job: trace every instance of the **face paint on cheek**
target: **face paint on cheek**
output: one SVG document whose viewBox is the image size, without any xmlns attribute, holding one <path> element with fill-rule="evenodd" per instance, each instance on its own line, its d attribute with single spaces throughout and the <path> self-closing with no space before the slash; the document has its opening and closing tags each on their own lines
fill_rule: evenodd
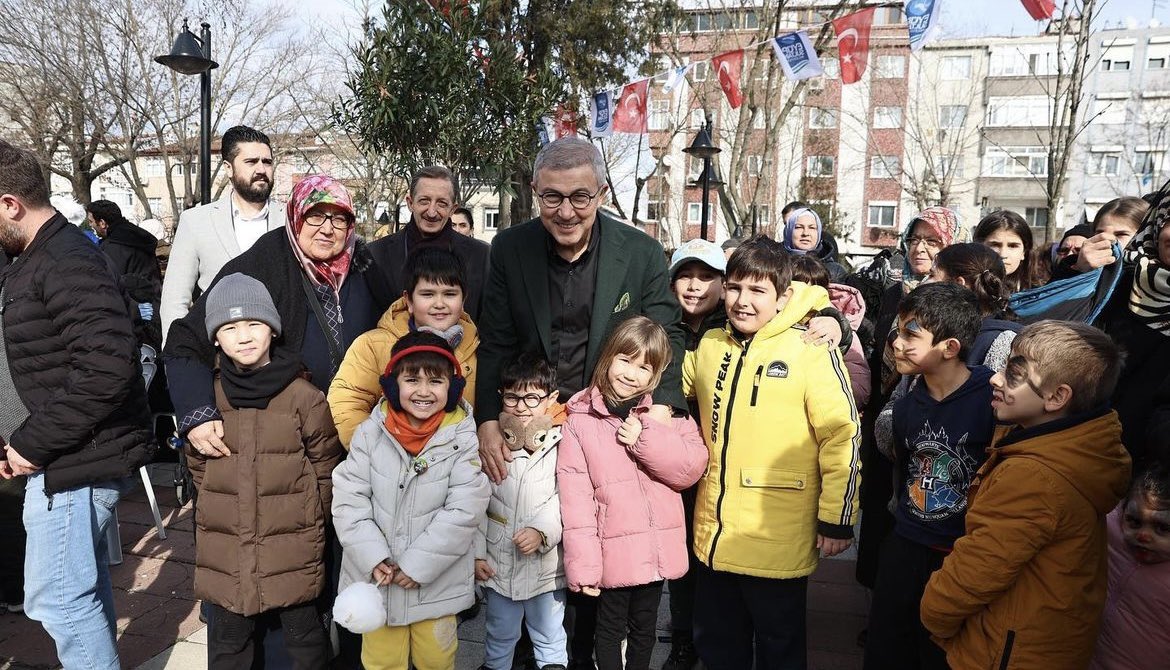
<svg viewBox="0 0 1170 670">
<path fill-rule="evenodd" d="M 911 319 L 905 326 L 906 330 L 912 333 L 919 333 L 923 330 L 920 325 L 916 319 Z"/>
</svg>

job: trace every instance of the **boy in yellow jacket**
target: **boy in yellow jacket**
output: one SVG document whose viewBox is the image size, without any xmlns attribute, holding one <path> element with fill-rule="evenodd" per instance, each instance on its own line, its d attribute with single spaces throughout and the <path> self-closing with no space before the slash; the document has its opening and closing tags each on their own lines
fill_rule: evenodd
<svg viewBox="0 0 1170 670">
<path fill-rule="evenodd" d="M 694 551 L 701 562 L 696 582 L 695 600 L 705 605 L 695 611 L 694 638 L 699 654 L 708 670 L 736 670 L 754 666 L 764 668 L 806 667 L 805 620 L 807 577 L 816 567 L 819 552 L 832 557 L 851 544 L 860 474 L 858 450 L 859 421 L 840 351 L 802 342 L 806 314 L 829 305 L 825 290 L 791 281 L 791 259 L 778 243 L 760 236 L 739 247 L 728 262 L 725 292 L 728 326 L 707 332 L 696 350 L 685 357 L 683 372 L 684 393 L 697 399 L 702 430 L 711 458 L 699 486 L 696 506 Z"/>
<path fill-rule="evenodd" d="M 413 253 L 409 258 L 406 271 L 410 274 L 402 297 L 393 303 L 379 321 L 376 328 L 361 335 L 352 344 L 330 386 L 327 397 L 342 444 L 348 450 L 353 433 L 370 414 L 382 395 L 379 379 L 390 359 L 392 346 L 407 333 L 422 329 L 440 335 L 450 344 L 461 367 L 460 374 L 467 380 L 462 396 L 470 403 L 474 398 L 476 356 L 479 340 L 477 328 L 464 311 L 466 280 L 461 260 L 449 251 L 425 247 Z"/>
</svg>

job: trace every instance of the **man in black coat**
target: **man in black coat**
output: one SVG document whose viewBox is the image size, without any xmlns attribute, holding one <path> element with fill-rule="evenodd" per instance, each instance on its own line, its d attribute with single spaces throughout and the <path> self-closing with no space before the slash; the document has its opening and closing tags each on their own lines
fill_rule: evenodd
<svg viewBox="0 0 1170 670">
<path fill-rule="evenodd" d="M 372 291 L 377 295 L 386 296 L 390 303 L 376 305 L 382 314 L 392 302 L 403 296 L 408 255 L 419 248 L 434 247 L 449 251 L 462 261 L 466 279 L 464 310 L 473 321 L 478 322 L 483 292 L 487 280 L 490 245 L 457 232 L 450 223 L 450 218 L 458 204 L 458 183 L 452 172 L 443 166 L 434 165 L 424 168 L 413 176 L 406 202 L 411 212 L 411 219 L 403 230 L 371 243 L 369 249 L 374 262 L 381 270 L 379 275 L 370 279 Z"/>
<path fill-rule="evenodd" d="M 0 477 L 29 476 L 24 499 L 24 524 L 27 534 L 24 607 L 29 618 L 40 621 L 56 644 L 60 663 L 67 668 L 120 668 L 115 641 L 115 616 L 105 537 L 116 503 L 137 469 L 151 460 L 155 447 L 129 311 L 112 264 L 83 233 L 52 208 L 42 169 L 32 155 L 0 140 L 0 247 L 14 261 L 0 272 L 0 321 L 6 356 L 0 356 L 0 436 L 5 444 Z"/>
<path fill-rule="evenodd" d="M 108 200 L 95 200 L 87 206 L 90 225 L 101 240 L 98 246 L 111 260 L 122 286 L 138 305 L 139 317 L 136 321 L 136 335 L 140 343 L 149 344 L 157 350 L 161 345 L 162 336 L 159 314 L 162 280 L 156 253 L 157 249 L 157 238 L 152 234 L 128 221 L 122 214 L 118 204 Z"/>
</svg>

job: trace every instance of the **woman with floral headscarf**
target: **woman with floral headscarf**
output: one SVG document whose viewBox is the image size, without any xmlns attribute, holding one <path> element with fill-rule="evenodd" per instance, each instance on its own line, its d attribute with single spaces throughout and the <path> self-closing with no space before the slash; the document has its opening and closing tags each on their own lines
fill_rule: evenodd
<svg viewBox="0 0 1170 670">
<path fill-rule="evenodd" d="M 893 327 L 901 298 L 930 275 L 937 253 L 955 242 L 959 234 L 959 221 L 955 211 L 944 207 L 930 207 L 917 214 L 905 227 L 898 250 L 904 260 L 900 272 L 896 266 L 892 268 L 891 277 L 896 280 L 883 294 L 874 321 L 874 346 L 869 362 L 872 377 L 870 400 L 863 413 L 861 456 L 863 471 L 868 474 L 863 479 L 861 491 L 862 521 L 858 542 L 857 580 L 872 589 L 876 576 L 878 550 L 885 536 L 893 528 L 893 517 L 886 508 L 893 492 L 892 463 L 877 451 L 875 439 L 875 420 L 890 398 L 899 378 L 892 364 L 892 358 L 886 355 L 888 336 Z"/>
<path fill-rule="evenodd" d="M 298 357 L 310 374 L 312 383 L 325 393 L 350 342 L 376 324 L 375 301 L 366 279 L 376 268 L 354 234 L 355 215 L 350 195 L 341 182 L 325 175 L 310 175 L 295 185 L 287 205 L 287 227 L 264 234 L 249 250 L 225 264 L 215 281 L 237 272 L 259 279 L 269 289 L 284 328 L 273 346 L 273 353 Z M 201 451 L 223 451 L 221 418 L 215 408 L 212 383 L 217 353 L 204 328 L 205 299 L 201 296 L 187 316 L 172 325 L 163 353 L 179 430 Z"/>
</svg>

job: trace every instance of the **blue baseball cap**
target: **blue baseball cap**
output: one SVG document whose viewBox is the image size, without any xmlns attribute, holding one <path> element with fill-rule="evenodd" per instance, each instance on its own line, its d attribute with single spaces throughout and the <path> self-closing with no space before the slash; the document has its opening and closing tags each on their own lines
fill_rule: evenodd
<svg viewBox="0 0 1170 670">
<path fill-rule="evenodd" d="M 690 261 L 698 261 L 721 274 L 726 274 L 726 260 L 725 253 L 719 245 L 703 239 L 692 239 L 682 244 L 673 254 L 671 258 L 670 273 L 672 280 L 681 266 Z"/>
</svg>

